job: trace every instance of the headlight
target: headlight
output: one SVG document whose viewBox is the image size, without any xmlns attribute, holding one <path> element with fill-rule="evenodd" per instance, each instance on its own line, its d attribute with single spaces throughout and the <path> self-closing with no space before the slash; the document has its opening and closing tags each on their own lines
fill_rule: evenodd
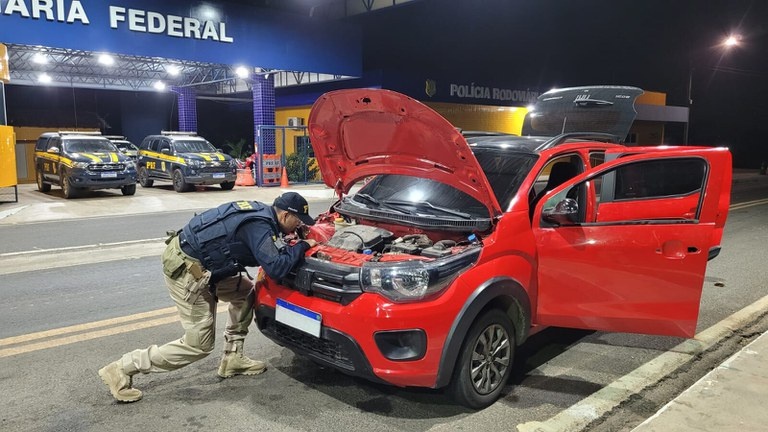
<svg viewBox="0 0 768 432">
<path fill-rule="evenodd" d="M 378 293 L 395 302 L 407 302 L 423 300 L 437 295 L 450 285 L 460 273 L 476 262 L 481 249 L 478 247 L 447 258 L 429 262 L 423 261 L 388 262 L 369 262 L 362 265 L 360 279 L 363 291 Z"/>
<path fill-rule="evenodd" d="M 73 162 L 73 167 L 83 169 L 87 169 L 89 165 L 89 163 L 87 162 Z"/>
<path fill-rule="evenodd" d="M 202 167 L 205 165 L 205 162 L 200 160 L 194 159 L 190 159 L 186 161 L 188 166 L 197 168 Z"/>
<path fill-rule="evenodd" d="M 128 160 L 126 161 L 125 162 L 125 168 L 128 169 L 135 169 L 135 162 L 132 160 Z"/>
</svg>

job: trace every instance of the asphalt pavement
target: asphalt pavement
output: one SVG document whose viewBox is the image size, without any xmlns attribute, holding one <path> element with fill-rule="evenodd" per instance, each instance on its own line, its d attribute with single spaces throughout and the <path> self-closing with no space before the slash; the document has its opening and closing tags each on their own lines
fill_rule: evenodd
<svg viewBox="0 0 768 432">
<path fill-rule="evenodd" d="M 768 372 L 768 336 L 762 334 L 663 407 L 654 415 L 635 428 L 633 432 L 697 431 L 702 432 L 741 432 L 762 431 L 768 429 Z M 224 202 L 244 199 L 270 202 L 287 190 L 299 192 L 310 202 L 333 199 L 334 192 L 322 184 L 293 185 L 289 188 L 271 187 L 237 187 L 231 191 L 222 191 L 215 187 L 201 188 L 194 192 L 179 194 L 161 188 L 145 189 L 139 188 L 135 196 L 127 197 L 117 196 L 107 201 L 98 198 L 119 192 L 99 192 L 79 199 L 65 200 L 56 187 L 49 193 L 38 192 L 34 184 L 18 185 L 18 202 L 0 202 L 0 224 L 11 224 L 50 220 L 147 213 L 212 207 Z M 756 170 L 734 170 L 734 183 L 760 181 L 764 180 Z"/>
</svg>

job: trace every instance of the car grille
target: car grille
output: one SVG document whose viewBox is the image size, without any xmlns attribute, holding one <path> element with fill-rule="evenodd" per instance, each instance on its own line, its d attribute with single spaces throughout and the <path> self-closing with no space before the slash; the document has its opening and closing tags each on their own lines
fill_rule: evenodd
<svg viewBox="0 0 768 432">
<path fill-rule="evenodd" d="M 307 258 L 304 265 L 293 271 L 281 281 L 283 285 L 309 296 L 313 296 L 345 305 L 351 302 L 362 294 L 359 281 L 359 267 L 335 264 L 312 258 Z"/>
<path fill-rule="evenodd" d="M 90 164 L 87 168 L 91 171 L 122 171 L 125 169 L 125 165 L 121 163 L 105 163 L 101 164 Z"/>
<path fill-rule="evenodd" d="M 338 366 L 348 370 L 354 370 L 354 364 L 346 350 L 338 343 L 329 340 L 317 338 L 300 331 L 284 325 L 278 322 L 269 320 L 268 329 L 277 339 L 286 344 L 312 353 Z"/>
<path fill-rule="evenodd" d="M 200 173 L 205 173 L 209 174 L 225 172 L 223 173 L 229 173 L 230 169 L 226 166 L 219 166 L 217 167 L 204 167 L 199 170 Z"/>
</svg>

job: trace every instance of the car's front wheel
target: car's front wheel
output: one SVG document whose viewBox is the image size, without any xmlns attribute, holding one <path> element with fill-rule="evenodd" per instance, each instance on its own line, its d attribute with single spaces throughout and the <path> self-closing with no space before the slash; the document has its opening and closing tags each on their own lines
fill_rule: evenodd
<svg viewBox="0 0 768 432">
<path fill-rule="evenodd" d="M 232 190 L 235 186 L 235 182 L 224 182 L 220 184 L 221 189 L 226 190 Z"/>
<path fill-rule="evenodd" d="M 468 407 L 476 409 L 484 408 L 495 402 L 499 397 L 510 375 L 514 357 L 515 342 L 514 327 L 509 317 L 502 311 L 498 309 L 491 309 L 479 317 L 472 325 L 464 341 L 449 389 L 451 396 L 459 403 Z"/>
<path fill-rule="evenodd" d="M 187 183 L 181 170 L 177 169 L 173 171 L 173 187 L 176 192 L 187 192 L 193 189 L 194 186 Z"/>
<path fill-rule="evenodd" d="M 136 191 L 136 184 L 131 184 L 129 185 L 125 185 L 121 187 L 121 191 L 123 195 L 127 196 L 134 195 Z"/>
<path fill-rule="evenodd" d="M 138 170 L 138 177 L 139 183 L 142 187 L 147 188 L 149 188 L 153 186 L 153 180 L 149 179 L 149 175 L 146 167 L 145 166 L 141 166 Z"/>
<path fill-rule="evenodd" d="M 39 166 L 36 171 L 36 175 L 37 187 L 39 191 L 44 192 L 48 192 L 52 189 L 50 184 L 45 182 L 43 178 L 43 175 L 42 170 Z"/>
<path fill-rule="evenodd" d="M 61 172 L 60 182 L 64 197 L 68 199 L 75 198 L 80 194 L 80 190 L 72 185 L 70 179 L 65 171 Z"/>
</svg>

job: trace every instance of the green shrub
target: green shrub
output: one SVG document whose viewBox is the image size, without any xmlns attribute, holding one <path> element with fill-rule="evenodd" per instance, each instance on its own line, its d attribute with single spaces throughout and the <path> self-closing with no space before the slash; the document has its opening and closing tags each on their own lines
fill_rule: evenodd
<svg viewBox="0 0 768 432">
<path fill-rule="evenodd" d="M 319 180 L 319 169 L 316 164 L 314 158 L 303 158 L 299 153 L 293 153 L 286 156 L 286 169 L 289 181 L 294 182 L 302 182 L 306 181 L 310 182 Z M 306 170 L 306 178 L 305 175 L 305 168 Z"/>
</svg>

